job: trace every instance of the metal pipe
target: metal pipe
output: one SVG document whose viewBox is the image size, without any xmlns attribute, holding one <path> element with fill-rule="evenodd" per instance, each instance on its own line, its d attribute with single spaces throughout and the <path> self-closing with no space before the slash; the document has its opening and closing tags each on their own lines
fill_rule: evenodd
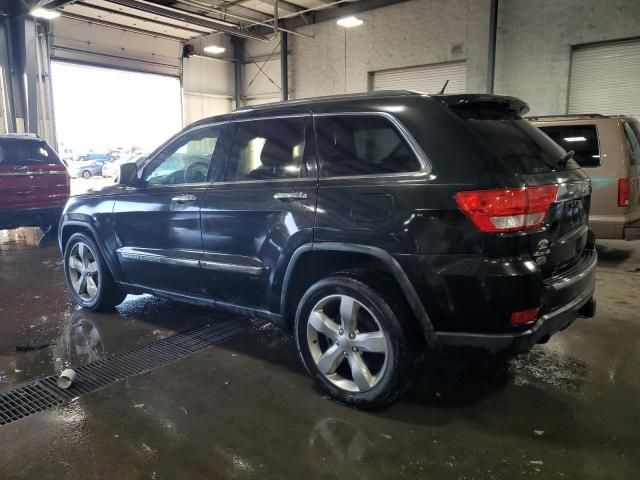
<svg viewBox="0 0 640 480">
<path fill-rule="evenodd" d="M 242 104 L 241 96 L 242 92 L 242 78 L 243 52 L 243 40 L 235 37 L 232 37 L 232 42 L 234 50 L 234 81 L 235 109 L 241 108 Z"/>
<path fill-rule="evenodd" d="M 347 2 L 351 3 L 350 0 L 338 0 L 333 2 L 324 4 L 319 6 L 305 9 L 298 12 L 286 15 L 280 17 L 280 20 L 296 17 L 308 12 L 323 10 L 339 4 Z M 271 26 L 273 19 L 271 19 L 264 22 L 257 22 L 249 24 L 248 26 L 261 25 L 267 26 Z"/>
<path fill-rule="evenodd" d="M 494 93 L 495 67 L 495 58 L 497 38 L 498 3 L 498 0 L 491 0 L 490 11 L 489 42 L 487 70 L 487 93 Z"/>
<path fill-rule="evenodd" d="M 229 12 L 215 5 L 202 4 L 202 3 L 195 0 L 180 0 L 178 2 L 213 13 L 224 15 L 228 17 L 247 22 L 250 22 L 248 26 L 259 25 L 272 27 L 273 20 L 271 19 L 263 21 L 258 21 L 257 19 Z M 313 38 L 312 36 L 279 27 L 277 27 L 276 30 L 282 31 L 306 38 Z M 298 14 L 292 14 L 281 18 L 287 18 Z M 341 0 L 335 3 L 341 3 L 347 0 Z M 307 12 L 309 10 L 303 10 L 301 13 Z M 328 5 L 329 6 L 335 4 L 333 3 Z"/>
</svg>

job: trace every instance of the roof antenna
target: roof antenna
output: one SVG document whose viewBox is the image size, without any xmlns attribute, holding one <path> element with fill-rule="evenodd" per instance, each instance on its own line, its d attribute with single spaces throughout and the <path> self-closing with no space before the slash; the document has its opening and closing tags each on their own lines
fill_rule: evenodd
<svg viewBox="0 0 640 480">
<path fill-rule="evenodd" d="M 446 88 L 449 82 L 449 79 L 447 79 L 441 90 L 437 93 L 440 95 L 444 94 Z"/>
</svg>

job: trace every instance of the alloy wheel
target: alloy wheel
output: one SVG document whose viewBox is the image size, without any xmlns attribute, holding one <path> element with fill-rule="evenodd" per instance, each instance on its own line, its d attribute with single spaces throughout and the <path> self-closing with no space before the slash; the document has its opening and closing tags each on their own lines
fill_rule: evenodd
<svg viewBox="0 0 640 480">
<path fill-rule="evenodd" d="M 346 295 L 330 295 L 320 300 L 311 311 L 307 324 L 307 339 L 309 351 L 318 369 L 331 383 L 344 390 L 352 392 L 364 392 L 374 387 L 382 378 L 386 369 L 389 343 L 378 319 L 367 307 L 353 297 Z"/>
<path fill-rule="evenodd" d="M 76 294 L 84 301 L 93 301 L 98 296 L 100 279 L 97 260 L 96 256 L 89 246 L 82 242 L 78 242 L 73 246 L 69 255 L 68 264 L 68 271 L 70 280 Z"/>
</svg>

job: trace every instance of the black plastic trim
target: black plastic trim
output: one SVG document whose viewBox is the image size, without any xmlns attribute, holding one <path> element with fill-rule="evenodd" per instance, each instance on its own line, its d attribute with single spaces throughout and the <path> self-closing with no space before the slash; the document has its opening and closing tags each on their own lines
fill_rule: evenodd
<svg viewBox="0 0 640 480">
<path fill-rule="evenodd" d="M 388 267 L 401 288 L 408 303 L 420 324 L 427 342 L 431 345 L 435 342 L 435 335 L 433 325 L 413 285 L 397 260 L 390 254 L 381 248 L 364 245 L 339 242 L 321 242 L 300 246 L 293 254 L 286 269 L 282 287 L 280 305 L 280 315 L 284 317 L 286 310 L 286 303 L 289 284 L 295 266 L 301 255 L 310 251 L 323 251 L 350 252 L 368 255 L 381 261 Z"/>
</svg>

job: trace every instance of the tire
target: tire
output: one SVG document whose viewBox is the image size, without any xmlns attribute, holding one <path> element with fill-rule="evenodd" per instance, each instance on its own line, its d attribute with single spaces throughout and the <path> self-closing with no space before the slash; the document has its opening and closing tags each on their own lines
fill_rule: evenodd
<svg viewBox="0 0 640 480">
<path fill-rule="evenodd" d="M 82 172 L 82 177 L 85 179 L 89 179 L 92 175 L 90 171 L 86 170 Z"/>
<path fill-rule="evenodd" d="M 417 343 L 407 320 L 411 318 L 393 297 L 388 288 L 377 287 L 375 281 L 347 273 L 341 273 L 321 280 L 311 286 L 303 296 L 298 306 L 295 321 L 295 336 L 300 358 L 321 389 L 339 403 L 362 409 L 382 408 L 392 403 L 410 384 L 419 356 Z M 344 305 L 344 312 L 355 312 L 356 321 L 348 320 L 345 324 L 344 317 L 340 312 Z M 367 371 L 361 368 L 364 361 Z M 364 343 L 365 335 L 370 339 Z"/>
<path fill-rule="evenodd" d="M 124 301 L 126 294 L 115 282 L 102 255 L 93 239 L 85 233 L 80 232 L 72 235 L 67 242 L 64 253 L 64 269 L 67 286 L 77 304 L 86 309 L 93 311 L 109 311 Z"/>
</svg>

